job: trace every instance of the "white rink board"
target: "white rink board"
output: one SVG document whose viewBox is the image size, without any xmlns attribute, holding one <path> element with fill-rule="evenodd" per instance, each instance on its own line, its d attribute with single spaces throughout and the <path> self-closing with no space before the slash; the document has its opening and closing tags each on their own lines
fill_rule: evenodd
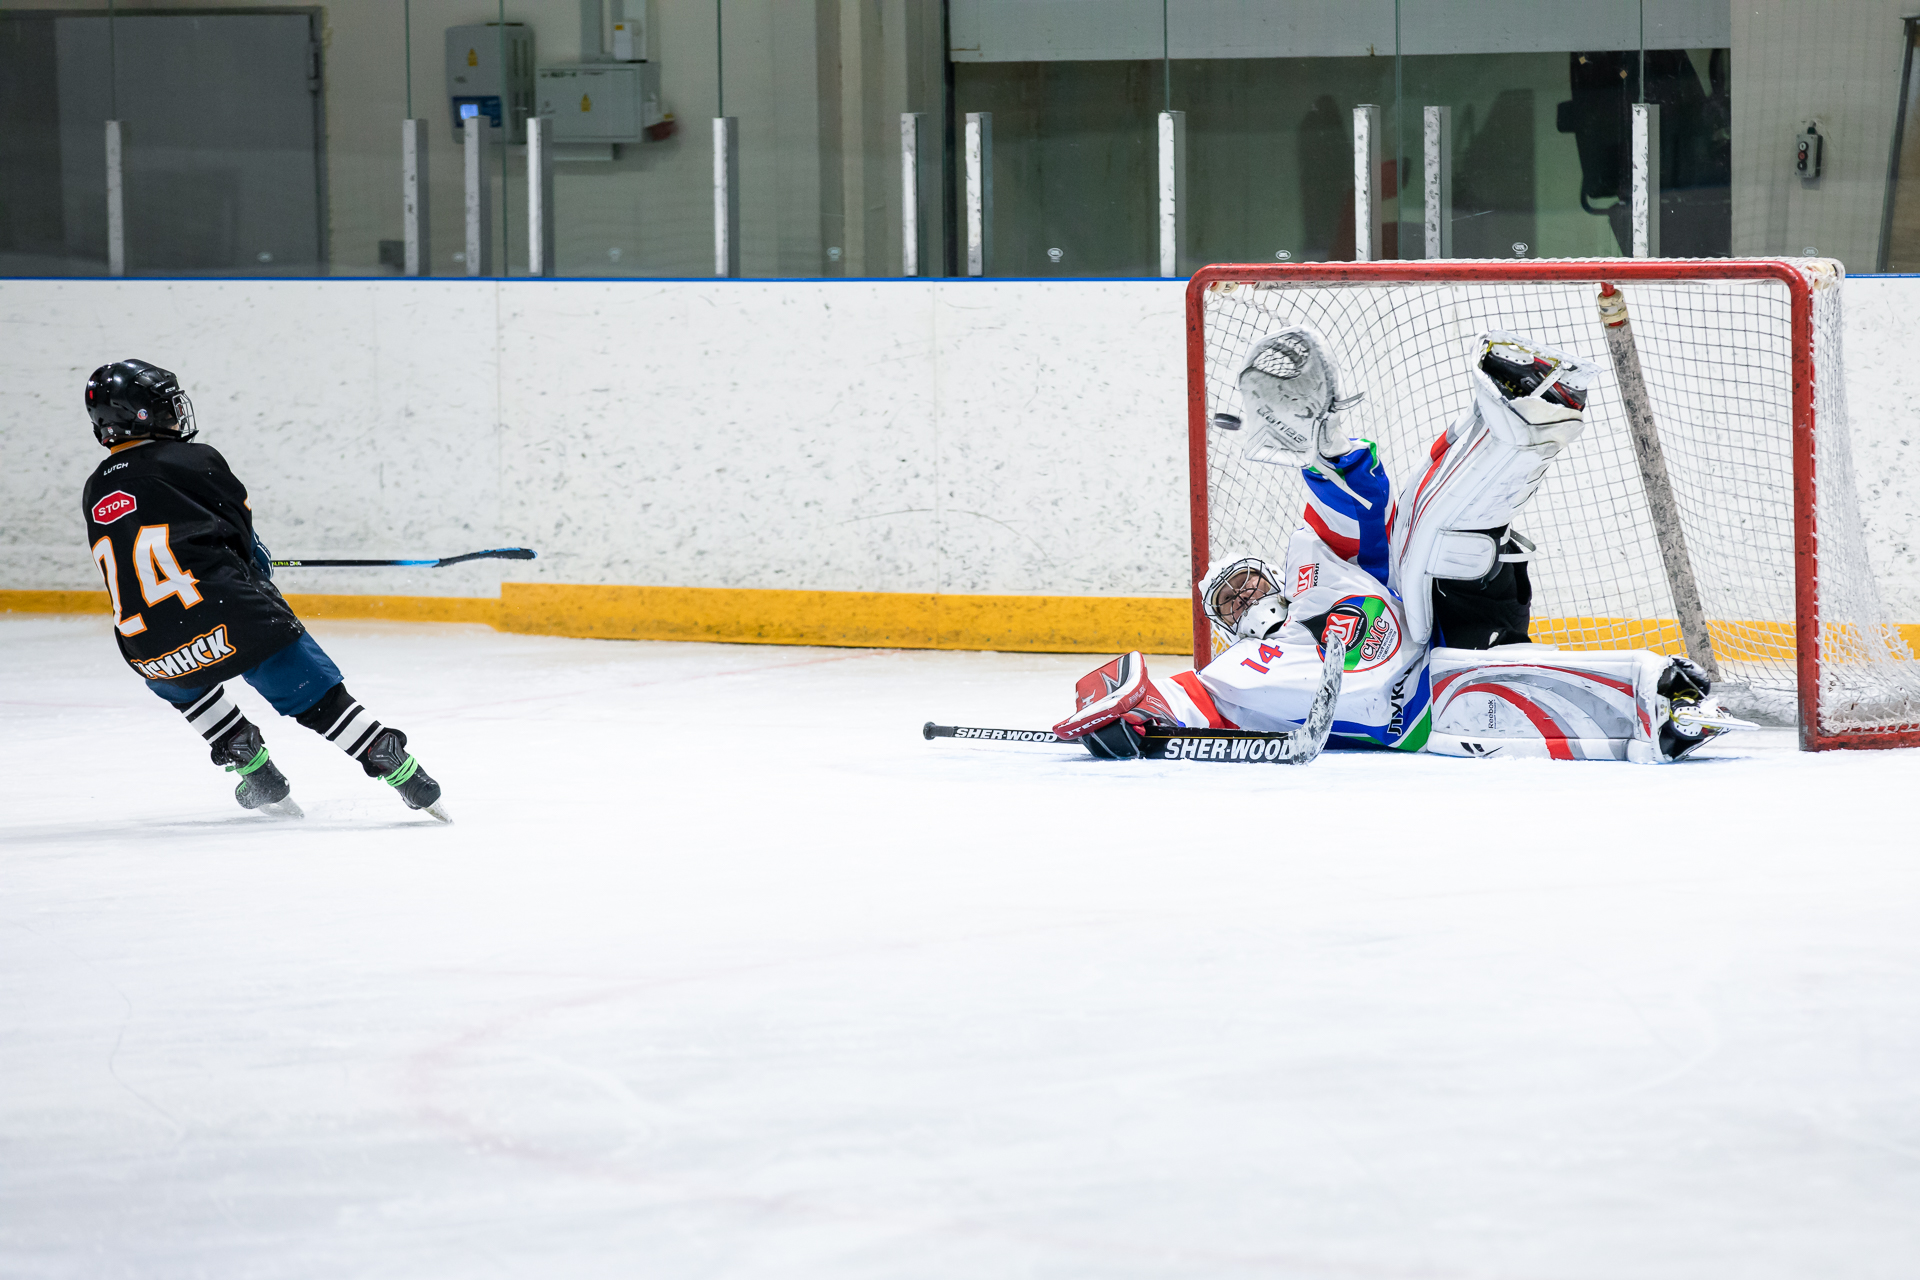
<svg viewBox="0 0 1920 1280">
<path fill-rule="evenodd" d="M 0 458 L 0 588 L 88 589 L 98 585 L 78 514 L 78 489 L 96 459 L 79 391 L 95 365 L 134 354 L 176 370 L 195 397 L 204 433 L 251 487 L 262 533 L 278 555 L 403 556 L 520 543 L 540 549 L 539 562 L 427 572 L 305 573 L 289 590 L 489 596 L 501 581 L 1035 595 L 1182 596 L 1187 588 L 1183 284 L 1153 281 L 102 281 L 0 280 Z M 1847 282 L 1848 377 L 1867 544 L 1897 619 L 1920 617 L 1920 299 L 1920 280 L 1888 277 Z"/>
</svg>

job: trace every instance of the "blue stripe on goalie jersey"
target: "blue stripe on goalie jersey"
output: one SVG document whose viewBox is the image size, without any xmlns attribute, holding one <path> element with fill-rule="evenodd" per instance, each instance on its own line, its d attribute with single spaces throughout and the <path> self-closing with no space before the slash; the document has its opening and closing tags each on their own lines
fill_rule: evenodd
<svg viewBox="0 0 1920 1280">
<path fill-rule="evenodd" d="M 1431 691 L 1428 667 L 1424 661 L 1408 675 L 1418 674 L 1411 694 L 1401 712 L 1399 728 L 1397 732 L 1391 722 L 1376 726 L 1354 721 L 1336 719 L 1332 726 L 1332 734 L 1353 741 L 1353 745 L 1387 747 L 1396 746 L 1417 726 L 1430 701 Z"/>
<path fill-rule="evenodd" d="M 1315 500 L 1334 512 L 1355 520 L 1359 528 L 1359 548 L 1355 563 L 1384 585 L 1389 579 L 1389 534 L 1387 522 L 1392 502 L 1391 481 L 1371 441 L 1328 463 L 1315 464 L 1335 467 L 1350 488 L 1372 505 L 1369 510 L 1313 467 L 1303 468 L 1303 474 Z"/>
</svg>

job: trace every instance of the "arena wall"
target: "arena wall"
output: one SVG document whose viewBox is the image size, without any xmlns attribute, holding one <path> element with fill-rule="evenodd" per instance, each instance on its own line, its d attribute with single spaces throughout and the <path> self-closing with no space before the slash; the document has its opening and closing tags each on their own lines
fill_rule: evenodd
<svg viewBox="0 0 1920 1280">
<path fill-rule="evenodd" d="M 526 544 L 541 558 L 425 571 L 282 570 L 280 584 L 311 615 L 481 621 L 512 630 L 590 636 L 999 649 L 1186 652 L 1188 641 L 1183 284 L 1152 281 L 0 281 L 0 457 L 0 607 L 96 610 L 105 604 L 78 512 L 80 483 L 97 460 L 78 392 L 94 365 L 133 354 L 177 370 L 193 392 L 202 429 L 250 486 L 262 536 L 281 556 L 407 556 Z M 1920 278 L 1866 278 L 1847 283 L 1849 389 L 1868 545 L 1898 619 L 1919 620 L 1920 374 L 1907 357 L 1920 340 Z"/>
</svg>

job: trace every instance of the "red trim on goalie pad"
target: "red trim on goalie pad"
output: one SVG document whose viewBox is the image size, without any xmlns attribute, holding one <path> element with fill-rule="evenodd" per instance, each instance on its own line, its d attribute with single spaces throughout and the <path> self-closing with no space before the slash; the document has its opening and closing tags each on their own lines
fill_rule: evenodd
<svg viewBox="0 0 1920 1280">
<path fill-rule="evenodd" d="M 1528 669 L 1561 673 L 1602 684 L 1638 701 L 1632 684 L 1595 672 L 1574 668 L 1561 667 L 1543 663 L 1515 663 L 1502 664 L 1502 669 Z M 1433 686 L 1433 694 L 1437 699 L 1455 681 L 1464 676 L 1486 674 L 1487 667 L 1465 667 L 1442 678 Z"/>
<path fill-rule="evenodd" d="M 1462 687 L 1461 693 L 1483 691 L 1507 701 L 1521 711 L 1538 731 L 1548 747 L 1550 758 L 1570 760 L 1575 758 L 1568 745 L 1562 729 L 1545 710 L 1506 687 L 1494 684 L 1479 684 Z"/>
<path fill-rule="evenodd" d="M 1197 672 L 1189 671 L 1174 675 L 1171 680 L 1181 688 L 1205 717 L 1209 728 L 1235 728 L 1239 727 L 1220 714 L 1217 707 L 1198 678 Z"/>
<path fill-rule="evenodd" d="M 1352 563 L 1359 553 L 1359 538 L 1344 536 L 1333 531 L 1313 507 L 1308 505 L 1304 514 L 1304 521 L 1329 548 L 1342 559 Z"/>
</svg>

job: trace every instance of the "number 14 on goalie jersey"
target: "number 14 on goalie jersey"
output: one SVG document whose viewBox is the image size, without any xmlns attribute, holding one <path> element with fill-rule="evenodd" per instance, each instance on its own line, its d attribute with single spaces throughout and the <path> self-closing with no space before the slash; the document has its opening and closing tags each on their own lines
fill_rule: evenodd
<svg viewBox="0 0 1920 1280">
<path fill-rule="evenodd" d="M 1210 700 L 1224 719 L 1244 728 L 1277 731 L 1296 729 L 1304 720 L 1318 682 L 1322 656 L 1318 638 L 1331 626 L 1347 644 L 1346 670 L 1332 731 L 1336 736 L 1376 745 L 1416 751 L 1425 744 L 1430 725 L 1425 643 L 1409 640 L 1401 601 L 1387 586 L 1394 497 L 1390 478 L 1371 445 L 1362 444 L 1341 457 L 1303 470 L 1309 497 L 1303 520 L 1289 540 L 1281 588 L 1289 598 L 1288 621 L 1277 633 L 1262 640 L 1239 640 L 1193 676 L 1176 677 L 1175 683 L 1196 682 L 1205 695 L 1193 701 L 1202 713 Z"/>
</svg>

